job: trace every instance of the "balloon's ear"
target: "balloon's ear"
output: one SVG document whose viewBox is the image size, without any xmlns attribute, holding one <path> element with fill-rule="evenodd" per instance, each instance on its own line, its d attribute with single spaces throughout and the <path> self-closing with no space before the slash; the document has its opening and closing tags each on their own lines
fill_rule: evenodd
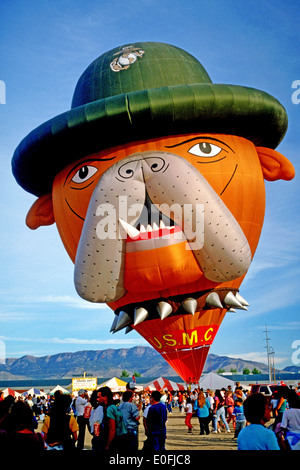
<svg viewBox="0 0 300 470">
<path fill-rule="evenodd" d="M 263 147 L 256 147 L 257 152 L 259 157 L 262 168 L 264 179 L 268 181 L 274 181 L 279 179 L 288 180 L 293 179 L 295 175 L 295 171 L 293 166 L 289 160 L 281 154 L 275 150 Z"/>
<path fill-rule="evenodd" d="M 46 225 L 50 225 L 55 223 L 52 201 L 52 194 L 47 194 L 38 198 L 31 207 L 27 215 L 26 220 L 26 224 L 29 228 L 34 230 L 41 226 Z"/>
</svg>

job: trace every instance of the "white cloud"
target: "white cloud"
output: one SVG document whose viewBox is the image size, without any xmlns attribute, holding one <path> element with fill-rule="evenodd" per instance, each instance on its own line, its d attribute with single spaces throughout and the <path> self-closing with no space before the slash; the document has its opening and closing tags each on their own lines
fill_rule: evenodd
<svg viewBox="0 0 300 470">
<path fill-rule="evenodd" d="M 31 298 L 31 302 L 44 303 L 63 304 L 71 307 L 89 309 L 110 309 L 105 303 L 97 303 L 89 302 L 78 297 L 72 297 L 67 295 L 63 296 L 58 296 L 49 295 L 45 296 L 39 296 Z"/>
<path fill-rule="evenodd" d="M 247 352 L 249 353 L 244 353 L 228 354 L 228 358 L 229 357 L 237 359 L 242 359 L 246 361 L 251 361 L 263 363 L 263 364 L 267 365 L 267 356 L 266 352 Z M 279 368 L 280 364 L 285 364 L 288 358 L 289 357 L 281 357 L 275 356 L 274 360 L 275 364 L 275 368 Z"/>
<path fill-rule="evenodd" d="M 76 338 L 70 337 L 62 338 L 54 337 L 50 338 L 46 338 L 22 337 L 0 336 L 0 340 L 5 341 L 10 341 L 38 343 L 57 344 L 74 344 L 97 345 L 111 345 L 134 344 L 148 344 L 143 338 L 121 339 L 114 339 L 116 338 L 108 339 L 98 339 Z"/>
<path fill-rule="evenodd" d="M 267 363 L 266 358 L 266 354 L 261 352 L 249 352 L 247 353 L 242 353 L 228 354 L 228 358 L 229 357 L 236 359 L 242 359 L 246 361 L 251 361 L 260 362 L 265 364 Z"/>
</svg>

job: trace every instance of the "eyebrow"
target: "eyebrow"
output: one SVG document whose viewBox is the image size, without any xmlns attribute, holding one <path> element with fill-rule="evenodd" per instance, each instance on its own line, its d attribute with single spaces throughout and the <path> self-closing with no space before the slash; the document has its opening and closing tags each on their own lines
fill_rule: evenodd
<svg viewBox="0 0 300 470">
<path fill-rule="evenodd" d="M 113 156 L 115 157 L 107 158 L 98 159 L 94 158 L 90 158 L 85 160 L 83 160 L 73 166 L 71 170 L 68 173 L 65 179 L 63 186 L 65 186 L 66 182 L 70 175 L 76 168 L 80 166 L 84 166 L 84 163 L 86 163 L 94 161 L 108 161 L 112 160 L 117 157 Z"/>
<path fill-rule="evenodd" d="M 206 136 L 197 136 L 199 137 L 192 138 L 181 142 L 170 146 L 165 146 L 165 148 L 174 148 L 187 143 L 197 140 L 202 139 L 206 139 L 218 142 L 224 145 L 230 149 L 233 153 L 235 153 L 233 149 L 228 145 L 224 142 L 218 139 Z"/>
</svg>

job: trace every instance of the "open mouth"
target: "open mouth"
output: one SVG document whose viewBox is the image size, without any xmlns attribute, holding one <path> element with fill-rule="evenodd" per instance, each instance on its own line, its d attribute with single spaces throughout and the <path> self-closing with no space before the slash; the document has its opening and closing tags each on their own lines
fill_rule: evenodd
<svg viewBox="0 0 300 470">
<path fill-rule="evenodd" d="M 203 291 L 187 295 L 174 296 L 167 299 L 155 299 L 139 304 L 132 304 L 126 305 L 115 311 L 115 316 L 111 327 L 110 332 L 115 333 L 125 328 L 127 334 L 136 326 L 146 320 L 150 320 L 159 319 L 163 320 L 168 317 L 186 314 L 193 315 L 199 310 L 224 309 L 231 312 L 235 312 L 235 309 L 244 310 L 248 310 L 249 303 L 241 296 L 237 290 L 223 288 L 213 290 Z"/>
<path fill-rule="evenodd" d="M 159 239 L 185 241 L 186 238 L 180 226 L 171 218 L 162 213 L 153 203 L 147 193 L 143 209 L 138 219 L 134 225 L 129 224 L 120 218 L 119 221 L 127 234 L 126 243 L 137 242 L 147 240 Z M 132 251 L 129 246 L 127 251 Z"/>
</svg>

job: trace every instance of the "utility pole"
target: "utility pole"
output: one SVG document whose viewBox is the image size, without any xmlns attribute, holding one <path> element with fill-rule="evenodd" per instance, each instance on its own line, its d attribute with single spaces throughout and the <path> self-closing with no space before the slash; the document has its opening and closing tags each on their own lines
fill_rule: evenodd
<svg viewBox="0 0 300 470">
<path fill-rule="evenodd" d="M 266 333 L 266 337 L 265 342 L 266 340 L 266 345 L 265 347 L 267 350 L 268 371 L 269 375 L 269 382 L 272 383 L 272 374 L 271 359 L 271 355 L 273 355 L 272 360 L 273 358 L 273 365 L 274 363 L 274 354 L 275 354 L 272 348 L 271 347 L 272 351 L 270 351 L 269 343 L 270 339 L 268 336 L 268 332 L 267 325 L 265 325 L 265 329 L 264 333 Z M 275 380 L 275 364 L 274 367 L 274 382 Z"/>
<path fill-rule="evenodd" d="M 269 354 L 270 354 L 271 361 L 270 359 L 271 366 L 271 374 L 272 382 L 276 382 L 275 367 L 275 352 L 271 346 L 270 350 L 271 349 Z"/>
</svg>

